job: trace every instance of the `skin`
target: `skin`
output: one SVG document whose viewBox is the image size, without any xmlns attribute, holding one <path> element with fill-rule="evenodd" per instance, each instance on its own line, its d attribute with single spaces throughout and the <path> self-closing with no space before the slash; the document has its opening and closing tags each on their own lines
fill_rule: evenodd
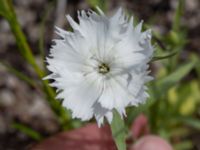
<svg viewBox="0 0 200 150">
<path fill-rule="evenodd" d="M 130 149 L 131 150 L 173 150 L 172 146 L 165 140 L 158 136 L 152 135 L 149 135 L 145 136 L 138 140 Z"/>
<path fill-rule="evenodd" d="M 84 127 L 70 131 L 66 132 L 63 132 L 49 138 L 34 146 L 31 150 L 92 150 L 116 150 L 115 144 L 114 143 L 112 139 L 110 128 L 107 125 L 101 128 L 100 128 L 95 124 L 89 124 Z M 160 137 L 159 136 L 151 135 L 146 135 L 136 141 L 134 145 L 130 146 L 129 150 L 173 150 L 172 146 L 166 141 Z"/>
</svg>

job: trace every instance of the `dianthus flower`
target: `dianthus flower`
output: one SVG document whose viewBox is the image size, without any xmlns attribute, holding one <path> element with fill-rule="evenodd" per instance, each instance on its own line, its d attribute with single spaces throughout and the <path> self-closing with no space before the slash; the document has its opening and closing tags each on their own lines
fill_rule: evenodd
<svg viewBox="0 0 200 150">
<path fill-rule="evenodd" d="M 148 96 L 146 89 L 145 83 L 151 80 L 148 69 L 149 67 L 148 63 L 152 57 L 153 49 L 151 42 L 151 34 L 150 30 L 141 32 L 142 22 L 134 27 L 133 24 L 133 17 L 127 17 L 124 13 L 121 8 L 111 17 L 107 17 L 98 7 L 98 13 L 90 10 L 86 11 L 78 11 L 78 17 L 79 23 L 77 23 L 67 14 L 67 19 L 73 30 L 73 32 L 63 30 L 57 27 L 56 28 L 57 34 L 62 38 L 54 40 L 55 44 L 51 46 L 49 57 L 47 57 L 47 68 L 52 73 L 45 78 L 55 80 L 51 85 L 57 88 L 57 99 L 63 99 L 63 106 L 71 110 L 73 118 L 79 118 L 82 120 L 90 120 L 93 116 L 96 118 L 98 125 L 102 125 L 105 116 L 110 124 L 113 117 L 113 110 L 116 110 L 122 117 L 126 115 L 125 110 L 126 106 L 136 106 L 140 103 L 144 103 Z"/>
</svg>

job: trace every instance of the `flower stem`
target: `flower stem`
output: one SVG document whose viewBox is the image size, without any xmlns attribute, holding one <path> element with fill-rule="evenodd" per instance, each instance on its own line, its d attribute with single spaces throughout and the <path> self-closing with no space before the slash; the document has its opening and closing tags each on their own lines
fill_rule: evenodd
<svg viewBox="0 0 200 150">
<path fill-rule="evenodd" d="M 119 114 L 115 111 L 113 113 L 114 116 L 112 121 L 111 126 L 112 135 L 118 150 L 126 150 L 126 142 L 125 144 L 126 137 L 126 133 L 125 126 L 124 122 Z"/>
<path fill-rule="evenodd" d="M 15 37 L 17 45 L 19 49 L 18 49 L 20 53 L 26 61 L 27 62 L 30 64 L 42 82 L 42 87 L 47 97 L 48 102 L 50 105 L 50 106 L 55 113 L 58 117 L 59 120 L 61 120 L 61 125 L 64 126 L 66 125 L 66 120 L 70 119 L 69 118 L 68 114 L 66 114 L 66 112 L 59 102 L 55 100 L 55 93 L 51 87 L 49 87 L 48 82 L 47 80 L 42 80 L 42 78 L 46 75 L 44 70 L 41 69 L 41 68 L 36 62 L 35 58 L 29 45 L 25 36 L 17 19 L 14 8 L 13 9 L 12 1 L 10 0 L 0 0 L 0 15 L 4 17 L 8 22 L 11 30 Z M 65 128 L 67 127 L 62 127 Z"/>
</svg>

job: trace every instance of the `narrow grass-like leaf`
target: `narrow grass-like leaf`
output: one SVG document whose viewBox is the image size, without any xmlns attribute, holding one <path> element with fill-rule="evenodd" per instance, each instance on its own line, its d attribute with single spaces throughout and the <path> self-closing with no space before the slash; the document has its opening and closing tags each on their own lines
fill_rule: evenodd
<svg viewBox="0 0 200 150">
<path fill-rule="evenodd" d="M 160 91 L 155 91 L 161 93 L 158 95 L 163 95 L 161 94 L 166 93 L 166 91 L 181 80 L 184 77 L 194 68 L 195 64 L 195 62 L 191 61 L 187 63 L 182 65 L 183 66 L 181 66 L 176 70 L 172 73 L 166 77 L 157 81 L 156 86 L 160 88 L 157 89 Z"/>
<path fill-rule="evenodd" d="M 45 76 L 45 72 L 37 65 L 36 61 L 29 44 L 28 43 L 26 37 L 23 32 L 19 23 L 11 0 L 0 0 L 0 4 L 2 4 L 2 6 L 0 7 L 3 11 L 3 13 L 7 13 L 6 18 L 4 14 L 3 16 L 8 22 L 12 32 L 14 34 L 18 48 L 19 51 L 26 61 L 28 63 L 32 66 L 36 73 L 39 77 L 41 79 Z M 48 81 L 46 80 L 42 80 L 43 87 L 43 91 L 46 93 L 47 99 L 52 109 L 60 120 L 67 120 L 68 118 L 67 114 L 63 111 L 63 108 L 59 102 L 55 100 L 55 93 L 52 88 L 48 85 Z M 65 124 L 61 124 L 64 126 L 65 126 Z"/>
<path fill-rule="evenodd" d="M 12 126 L 12 128 L 16 129 L 21 132 L 25 134 L 31 138 L 38 141 L 42 140 L 43 137 L 42 136 L 40 133 L 25 125 L 20 123 L 13 123 Z"/>
<path fill-rule="evenodd" d="M 165 59 L 172 57 L 178 53 L 176 52 L 172 52 L 172 53 L 162 56 L 154 56 L 151 61 L 151 62 L 160 60 Z"/>
<path fill-rule="evenodd" d="M 11 0 L 0 0 L 0 15 L 4 17 L 9 20 L 11 17 L 10 4 L 11 6 Z"/>
<path fill-rule="evenodd" d="M 15 37 L 17 45 L 18 45 L 19 49 L 19 51 L 21 54 L 29 64 L 31 64 L 35 71 L 41 79 L 44 75 L 44 73 L 41 69 L 37 64 L 31 50 L 30 46 L 29 46 L 26 38 L 21 28 L 16 15 L 13 7 L 12 2 L 11 0 L 0 0 L 0 4 L 2 4 L 3 13 L 3 17 L 8 21 L 10 28 Z"/>
<path fill-rule="evenodd" d="M 192 118 L 193 117 L 178 117 L 177 120 L 178 120 L 185 124 L 198 130 L 200 130 L 200 120 Z"/>
<path fill-rule="evenodd" d="M 179 0 L 178 2 L 178 6 L 176 10 L 173 22 L 173 28 L 172 26 L 173 30 L 174 31 L 179 31 L 180 30 L 181 16 L 183 15 L 184 9 L 185 0 Z"/>
<path fill-rule="evenodd" d="M 9 65 L 3 62 L 0 62 L 0 64 L 2 64 L 7 70 L 15 75 L 20 79 L 24 81 L 30 85 L 34 87 L 36 87 L 36 85 L 34 81 L 35 80 L 33 80 L 26 75 L 22 73 L 16 69 Z"/>
<path fill-rule="evenodd" d="M 105 0 L 87 0 L 87 2 L 90 6 L 94 8 L 98 6 L 99 7 L 104 11 L 106 11 L 107 5 L 107 1 Z"/>
<path fill-rule="evenodd" d="M 199 85 L 200 83 L 200 64 L 199 66 L 200 62 L 200 57 L 197 55 L 193 53 L 191 56 L 191 60 L 197 62 L 195 66 L 195 70 L 198 76 L 199 80 Z"/>
<path fill-rule="evenodd" d="M 45 24 L 48 18 L 49 14 L 50 13 L 52 9 L 55 4 L 55 1 L 51 1 L 53 2 L 50 2 L 47 6 L 46 12 L 45 10 L 41 23 L 40 24 L 39 34 L 40 32 L 39 41 L 39 47 L 38 45 L 39 49 L 41 58 L 41 62 L 43 63 L 43 68 L 45 65 L 44 61 L 45 59 L 45 50 L 44 41 L 45 37 L 44 39 L 45 29 Z"/>
<path fill-rule="evenodd" d="M 191 150 L 193 146 L 193 143 L 192 142 L 187 140 L 188 141 L 182 141 L 179 143 L 174 145 L 174 150 Z"/>
</svg>

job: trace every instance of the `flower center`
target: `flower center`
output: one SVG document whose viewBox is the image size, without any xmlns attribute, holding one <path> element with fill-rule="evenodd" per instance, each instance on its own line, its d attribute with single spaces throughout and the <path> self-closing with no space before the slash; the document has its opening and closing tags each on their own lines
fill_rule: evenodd
<svg viewBox="0 0 200 150">
<path fill-rule="evenodd" d="M 101 63 L 98 67 L 98 69 L 99 73 L 104 74 L 108 73 L 110 70 L 110 66 L 109 68 L 108 64 L 104 63 Z"/>
</svg>

